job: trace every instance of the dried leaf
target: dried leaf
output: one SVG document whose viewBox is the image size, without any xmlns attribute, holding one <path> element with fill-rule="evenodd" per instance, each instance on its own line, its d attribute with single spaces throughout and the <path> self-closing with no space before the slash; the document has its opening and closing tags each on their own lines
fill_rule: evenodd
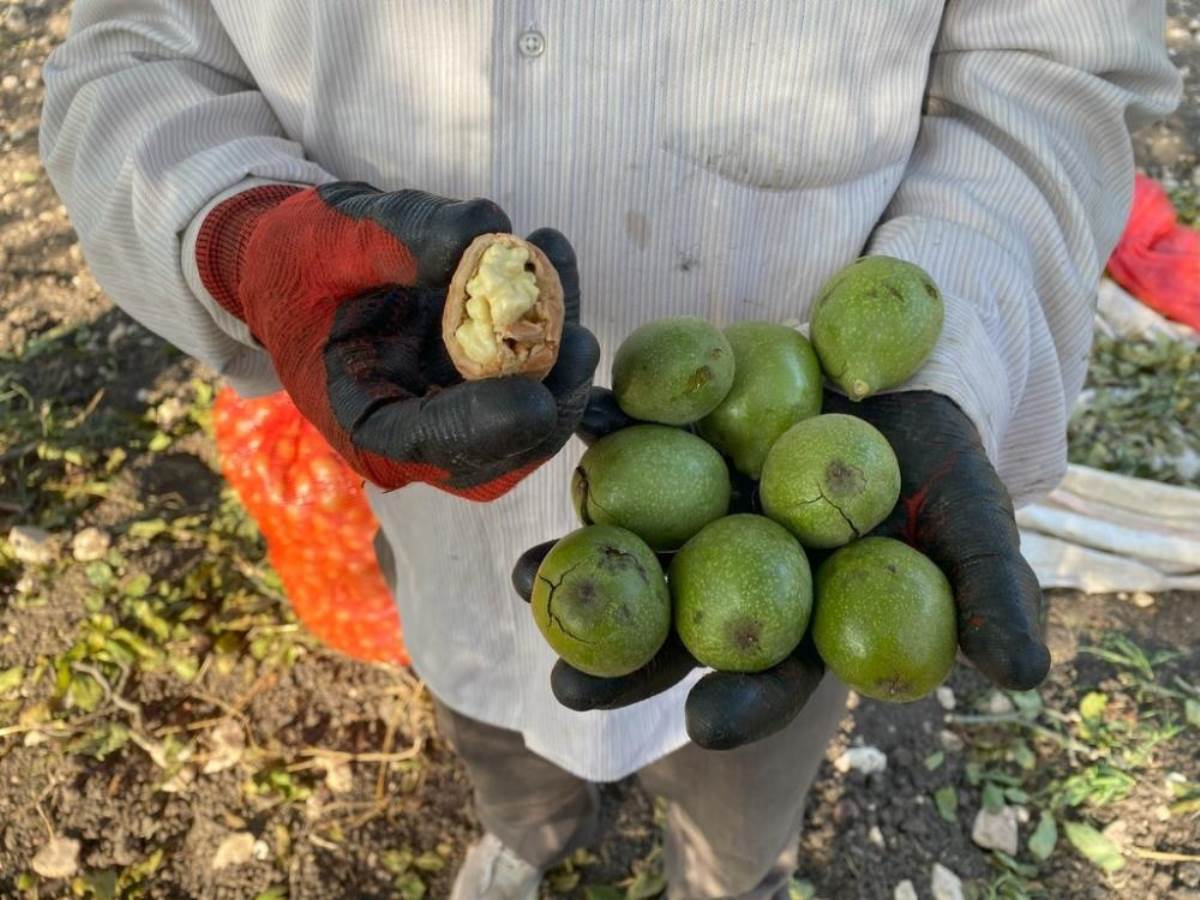
<svg viewBox="0 0 1200 900">
<path fill-rule="evenodd" d="M 1043 707 L 1043 701 L 1040 694 L 1035 690 L 1019 692 L 1011 692 L 1009 695 L 1014 705 L 1022 716 L 1028 719 L 1034 719 L 1039 715 Z"/>
<path fill-rule="evenodd" d="M 119 888 L 119 880 L 117 870 L 112 868 L 87 872 L 72 880 L 72 892 L 79 896 L 83 896 L 84 892 L 90 892 L 90 900 L 117 900 Z"/>
<path fill-rule="evenodd" d="M 421 900 L 425 897 L 427 889 L 422 879 L 414 873 L 408 873 L 397 877 L 394 883 L 396 889 L 401 900 Z"/>
<path fill-rule="evenodd" d="M 439 855 L 433 852 L 426 852 L 414 859 L 413 864 L 415 867 L 423 871 L 434 872 L 440 871 L 445 868 L 445 860 Z"/>
<path fill-rule="evenodd" d="M 110 721 L 102 721 L 91 730 L 75 738 L 67 744 L 67 751 L 90 756 L 98 760 L 103 760 L 124 746 L 129 740 L 131 736 L 129 728 L 120 722 Z"/>
<path fill-rule="evenodd" d="M 211 861 L 211 869 L 216 870 L 246 863 L 252 859 L 255 840 L 253 834 L 246 832 L 237 832 L 227 836 L 219 845 Z"/>
<path fill-rule="evenodd" d="M 1012 787 L 1008 787 L 1004 789 L 1004 795 L 1007 801 L 1016 804 L 1026 804 L 1029 800 L 1029 796 L 1027 792 L 1020 788 Z"/>
<path fill-rule="evenodd" d="M 1103 717 L 1108 701 L 1107 695 L 1100 692 L 1088 692 L 1081 701 L 1079 707 L 1080 714 L 1085 721 L 1098 721 Z"/>
<path fill-rule="evenodd" d="M 1085 389 L 1069 423 L 1069 456 L 1072 462 L 1168 483 L 1200 486 L 1200 474 L 1194 462 L 1200 454 L 1200 349 L 1186 342 L 1164 339 L 1154 342 L 1100 336 L 1094 342 Z"/>
<path fill-rule="evenodd" d="M 413 854 L 407 850 L 389 849 L 382 854 L 380 860 L 383 867 L 392 874 L 399 875 L 407 871 L 413 863 Z"/>
<path fill-rule="evenodd" d="M 1120 848 L 1094 828 L 1087 824 L 1067 821 L 1063 823 L 1068 840 L 1087 859 L 1107 873 L 1112 873 L 1123 867 L 1124 861 Z"/>
<path fill-rule="evenodd" d="M 934 794 L 934 800 L 938 813 L 945 821 L 953 823 L 957 821 L 957 793 L 954 787 L 948 785 L 937 790 Z"/>
<path fill-rule="evenodd" d="M 24 678 L 24 667 L 20 665 L 16 665 L 0 672 L 0 696 L 6 695 L 14 691 L 21 686 Z"/>
<path fill-rule="evenodd" d="M 549 873 L 546 877 L 547 882 L 553 891 L 557 894 L 565 894 L 575 889 L 578 885 L 582 875 L 577 871 L 573 869 L 571 870 L 562 870 Z"/>
<path fill-rule="evenodd" d="M 982 794 L 982 806 L 990 812 L 999 812 L 1005 805 L 1004 792 L 1002 787 L 991 781 L 985 784 Z"/>
<path fill-rule="evenodd" d="M 54 836 L 35 855 L 31 861 L 33 871 L 44 878 L 53 879 L 60 879 L 72 877 L 78 871 L 78 861 L 81 845 L 78 840 L 61 836 Z"/>
<path fill-rule="evenodd" d="M 1027 841 L 1027 845 L 1030 852 L 1034 857 L 1043 862 L 1049 858 L 1057 844 L 1058 834 L 1055 819 L 1050 813 L 1043 811 L 1041 815 L 1037 826 Z"/>
</svg>

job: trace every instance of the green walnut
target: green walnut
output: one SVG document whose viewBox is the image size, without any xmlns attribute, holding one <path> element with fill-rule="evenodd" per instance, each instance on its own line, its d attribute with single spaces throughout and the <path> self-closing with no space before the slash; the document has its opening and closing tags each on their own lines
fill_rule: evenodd
<svg viewBox="0 0 1200 900">
<path fill-rule="evenodd" d="M 731 488 L 728 468 L 718 452 L 697 436 L 677 428 L 646 424 L 625 428 L 601 438 L 584 453 L 572 478 L 572 494 L 576 510 L 583 523 L 616 525 L 634 532 L 658 552 L 676 550 L 705 525 L 728 511 Z"/>
<path fill-rule="evenodd" d="M 675 628 L 682 642 L 698 661 L 720 671 L 757 672 L 778 664 L 796 648 L 806 631 L 812 607 L 812 582 L 810 568 L 803 549 L 785 529 L 763 516 L 740 514 L 719 519 L 705 527 L 676 554 L 669 569 L 669 584 L 673 602 Z"/>
<path fill-rule="evenodd" d="M 888 517 L 899 497 L 900 473 L 897 458 L 885 436 L 863 419 L 843 414 L 824 414 L 802 421 L 787 431 L 772 447 L 763 468 L 758 494 L 765 514 L 787 527 L 806 547 L 833 549 L 867 533 Z"/>
<path fill-rule="evenodd" d="M 813 638 L 819 654 L 833 674 L 864 696 L 892 702 L 909 702 L 925 696 L 945 680 L 955 661 L 957 642 L 955 605 L 948 579 L 930 559 L 903 543 L 889 538 L 867 537 L 835 551 L 817 570 Z"/>
<path fill-rule="evenodd" d="M 713 410 L 730 390 L 734 376 L 734 357 L 732 348 L 723 334 L 711 324 L 698 318 L 685 316 L 657 321 L 641 326 L 630 334 L 617 350 L 612 368 L 613 390 L 618 404 L 627 415 L 640 420 L 671 425 L 682 425 L 695 422 Z"/>
<path fill-rule="evenodd" d="M 534 621 L 547 642 L 562 659 L 580 671 L 600 677 L 615 677 L 627 674 L 645 665 L 658 651 L 668 636 L 671 618 L 670 598 L 663 571 L 653 551 L 638 536 L 614 526 L 591 526 L 574 531 L 557 542 L 539 566 L 530 600 Z"/>
<path fill-rule="evenodd" d="M 724 333 L 733 351 L 735 367 L 732 388 L 717 407 L 698 423 L 698 433 L 729 457 L 737 470 L 752 478 L 759 478 L 768 451 L 775 441 L 793 425 L 820 412 L 822 396 L 822 374 L 815 352 L 802 334 L 784 325 L 766 322 L 740 322 L 725 328 Z"/>
<path fill-rule="evenodd" d="M 834 275 L 819 292 L 811 310 L 811 339 L 825 374 L 854 401 L 906 382 L 923 365 L 938 340 L 943 323 L 944 303 L 940 292 L 929 275 L 912 263 L 884 256 L 863 257 Z"/>
</svg>

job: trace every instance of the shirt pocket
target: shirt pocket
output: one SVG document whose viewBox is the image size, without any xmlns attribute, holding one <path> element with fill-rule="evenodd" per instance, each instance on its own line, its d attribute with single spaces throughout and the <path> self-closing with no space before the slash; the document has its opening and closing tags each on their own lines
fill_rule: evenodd
<svg viewBox="0 0 1200 900">
<path fill-rule="evenodd" d="M 943 5 L 935 0 L 770 0 L 739 7 L 736 20 L 727 15 L 673 15 L 660 43 L 659 142 L 663 150 L 733 182 L 763 190 L 792 190 L 823 187 L 849 181 L 906 159 L 915 140 L 932 49 Z"/>
</svg>

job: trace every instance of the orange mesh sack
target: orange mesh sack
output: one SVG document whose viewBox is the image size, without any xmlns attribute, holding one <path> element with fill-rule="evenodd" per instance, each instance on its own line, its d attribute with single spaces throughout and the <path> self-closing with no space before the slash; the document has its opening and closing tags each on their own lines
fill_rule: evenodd
<svg viewBox="0 0 1200 900">
<path fill-rule="evenodd" d="M 399 617 L 371 544 L 378 526 L 366 500 L 360 477 L 353 473 L 283 392 L 256 399 L 241 399 L 227 386 L 215 398 L 213 421 L 222 472 L 264 535 L 269 556 L 297 618 L 323 643 L 359 660 L 408 664 Z"/>
</svg>

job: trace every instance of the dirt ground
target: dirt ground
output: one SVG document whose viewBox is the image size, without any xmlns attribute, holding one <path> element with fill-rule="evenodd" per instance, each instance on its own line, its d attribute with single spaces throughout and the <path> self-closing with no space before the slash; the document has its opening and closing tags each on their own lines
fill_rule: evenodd
<svg viewBox="0 0 1200 900">
<path fill-rule="evenodd" d="M 88 273 L 69 222 L 36 158 L 42 61 L 66 32 L 70 4 L 59 0 L 0 0 L 0 534 L 17 525 L 35 525 L 51 534 L 38 560 L 0 543 L 0 897 L 315 898 L 444 898 L 462 853 L 478 833 L 463 772 L 437 734 L 424 688 L 404 669 L 354 663 L 317 645 L 288 614 L 256 530 L 218 476 L 210 433 L 211 375 L 115 310 Z M 959 668 L 942 695 L 900 708 L 867 701 L 851 704 L 809 801 L 793 898 L 889 898 L 905 879 L 927 899 L 935 863 L 961 879 L 966 896 L 980 898 L 1200 897 L 1200 596 L 1180 594 L 1092 597 L 1058 592 L 1048 596 L 1055 669 L 1038 692 L 1010 695 L 992 690 L 975 673 Z M 607 837 L 549 874 L 544 897 L 651 898 L 661 890 L 660 807 L 631 783 L 604 786 Z M 1171 185 L 1200 184 L 1200 0 L 1171 0 L 1170 47 L 1187 80 L 1187 99 L 1176 116 L 1136 137 L 1142 166 Z M 978 847 L 970 834 L 980 809 L 1017 819 L 1019 841 L 1013 852 Z M 862 745 L 886 754 L 886 769 L 868 774 L 848 766 L 845 751 Z M 111 541 L 75 556 L 72 538 L 89 525 Z"/>
</svg>

